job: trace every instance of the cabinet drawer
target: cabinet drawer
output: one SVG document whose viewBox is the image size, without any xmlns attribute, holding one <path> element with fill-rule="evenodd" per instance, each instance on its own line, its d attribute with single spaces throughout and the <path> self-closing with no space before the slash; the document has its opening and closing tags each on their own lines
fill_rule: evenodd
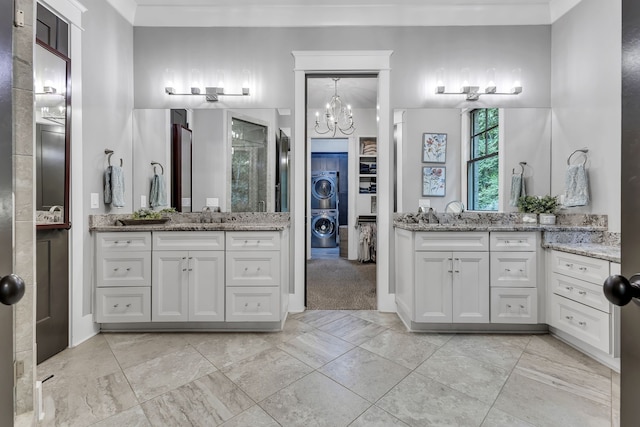
<svg viewBox="0 0 640 427">
<path fill-rule="evenodd" d="M 98 287 L 130 286 L 151 286 L 151 251 L 133 252 L 125 252 L 104 252 L 101 257 L 97 257 L 96 276 L 96 282 Z"/>
<path fill-rule="evenodd" d="M 602 285 L 604 281 L 609 275 L 609 261 L 556 251 L 552 251 L 552 271 L 600 285 Z"/>
<path fill-rule="evenodd" d="M 551 316 L 552 326 L 573 336 L 596 348 L 608 353 L 610 352 L 610 315 L 603 312 L 573 301 L 555 294 L 553 294 L 551 300 Z"/>
<path fill-rule="evenodd" d="M 153 251 L 162 250 L 224 250 L 225 246 L 224 231 L 187 231 L 185 232 L 153 232 Z"/>
<path fill-rule="evenodd" d="M 280 309 L 279 300 L 280 296 L 279 287 L 226 287 L 226 321 L 276 321 L 280 320 L 279 307 Z"/>
<path fill-rule="evenodd" d="M 537 286 L 537 273 L 536 252 L 519 252 L 491 252 L 490 257 L 490 278 L 492 287 L 531 287 L 533 288 Z"/>
<path fill-rule="evenodd" d="M 237 251 L 242 250 L 280 250 L 281 242 L 280 233 L 276 231 L 265 231 L 261 232 L 226 232 L 226 244 L 227 250 L 233 250 Z"/>
<path fill-rule="evenodd" d="M 240 251 L 238 252 L 227 252 L 226 257 L 226 286 L 276 286 L 280 285 L 280 253 L 273 251 Z"/>
<path fill-rule="evenodd" d="M 415 251 L 487 251 L 489 247 L 489 232 L 419 232 L 415 234 Z"/>
<path fill-rule="evenodd" d="M 602 285 L 598 285 L 555 273 L 552 273 L 551 286 L 553 293 L 589 306 L 607 313 L 611 311 L 609 302 L 604 295 Z"/>
<path fill-rule="evenodd" d="M 151 319 L 151 291 L 149 287 L 130 287 L 126 288 L 98 288 L 96 291 L 96 322 L 101 323 L 132 322 L 149 322 Z"/>
<path fill-rule="evenodd" d="M 537 323 L 537 289 L 533 288 L 491 288 L 491 323 L 510 323 L 533 324 Z"/>
<path fill-rule="evenodd" d="M 104 251 L 134 251 L 151 250 L 151 232 L 102 232 L 97 234 L 97 242 L 98 254 Z"/>
<path fill-rule="evenodd" d="M 536 251 L 538 244 L 538 233 L 534 232 L 490 232 L 490 251 Z"/>
</svg>

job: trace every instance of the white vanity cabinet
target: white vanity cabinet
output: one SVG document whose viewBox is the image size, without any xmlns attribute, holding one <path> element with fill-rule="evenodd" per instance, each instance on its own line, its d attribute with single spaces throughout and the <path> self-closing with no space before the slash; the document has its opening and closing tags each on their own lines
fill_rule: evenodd
<svg viewBox="0 0 640 427">
<path fill-rule="evenodd" d="M 539 232 L 490 232 L 490 255 L 491 323 L 525 323 L 534 324 L 538 322 L 537 256 Z"/>
<path fill-rule="evenodd" d="M 151 321 L 151 232 L 109 232 L 98 234 L 95 243 L 96 258 L 94 279 L 96 284 L 95 314 L 96 322 L 138 322 Z"/>
<path fill-rule="evenodd" d="M 396 228 L 396 299 L 399 314 L 406 323 L 489 323 L 489 232 L 412 232 Z"/>
<path fill-rule="evenodd" d="M 281 278 L 284 272 L 281 260 L 281 240 L 279 232 L 271 231 L 259 232 L 227 232 L 226 237 L 227 252 L 226 263 L 226 321 L 239 321 L 243 322 L 262 321 L 275 321 L 280 320 L 281 296 Z"/>
<path fill-rule="evenodd" d="M 152 278 L 152 321 L 224 321 L 224 261 L 225 257 L 224 246 L 224 232 L 214 231 L 192 232 L 153 232 Z"/>
<path fill-rule="evenodd" d="M 579 346 L 588 351 L 590 346 L 615 358 L 617 355 L 615 338 L 618 332 L 616 328 L 616 311 L 606 299 L 602 289 L 603 283 L 615 268 L 610 266 L 609 261 L 554 250 L 550 252 L 549 261 L 551 265 L 549 302 L 551 306 L 549 314 L 549 325 L 559 331 L 560 336 L 569 340 L 575 345 Z"/>
</svg>

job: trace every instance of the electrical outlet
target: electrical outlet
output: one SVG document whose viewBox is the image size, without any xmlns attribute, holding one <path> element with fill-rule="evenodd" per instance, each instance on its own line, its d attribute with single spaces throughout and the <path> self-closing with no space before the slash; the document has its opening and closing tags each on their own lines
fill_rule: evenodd
<svg viewBox="0 0 640 427">
<path fill-rule="evenodd" d="M 91 193 L 90 196 L 90 205 L 91 209 L 98 209 L 99 207 L 99 193 Z"/>
<path fill-rule="evenodd" d="M 147 199 L 145 195 L 141 195 L 140 202 L 141 208 L 146 208 L 147 206 Z"/>
</svg>

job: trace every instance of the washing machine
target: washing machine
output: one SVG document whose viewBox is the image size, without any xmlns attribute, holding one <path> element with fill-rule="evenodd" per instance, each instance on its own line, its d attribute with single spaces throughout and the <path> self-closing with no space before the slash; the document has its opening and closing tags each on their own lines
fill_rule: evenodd
<svg viewBox="0 0 640 427">
<path fill-rule="evenodd" d="M 337 209 L 338 189 L 338 173 L 335 171 L 317 171 L 312 172 L 311 187 L 311 209 Z"/>
<path fill-rule="evenodd" d="M 313 209 L 311 212 L 311 247 L 318 248 L 331 248 L 337 246 L 337 237 L 339 229 L 338 218 L 338 210 L 334 209 Z"/>
</svg>

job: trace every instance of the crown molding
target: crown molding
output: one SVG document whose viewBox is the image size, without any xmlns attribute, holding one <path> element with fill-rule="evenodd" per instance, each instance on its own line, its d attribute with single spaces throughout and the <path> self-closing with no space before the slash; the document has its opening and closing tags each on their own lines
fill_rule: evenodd
<svg viewBox="0 0 640 427">
<path fill-rule="evenodd" d="M 135 26 L 172 27 L 315 27 L 338 26 L 465 26 L 548 25 L 552 23 L 582 0 L 520 0 L 516 1 L 474 0 L 444 1 L 440 0 L 424 1 L 403 0 L 381 1 L 353 0 L 349 3 L 308 1 L 304 4 L 283 0 L 277 2 L 256 2 L 249 0 L 230 3 L 222 0 L 216 2 L 193 0 L 168 1 L 158 0 L 152 2 L 147 0 L 106 0 L 129 22 Z"/>
</svg>

